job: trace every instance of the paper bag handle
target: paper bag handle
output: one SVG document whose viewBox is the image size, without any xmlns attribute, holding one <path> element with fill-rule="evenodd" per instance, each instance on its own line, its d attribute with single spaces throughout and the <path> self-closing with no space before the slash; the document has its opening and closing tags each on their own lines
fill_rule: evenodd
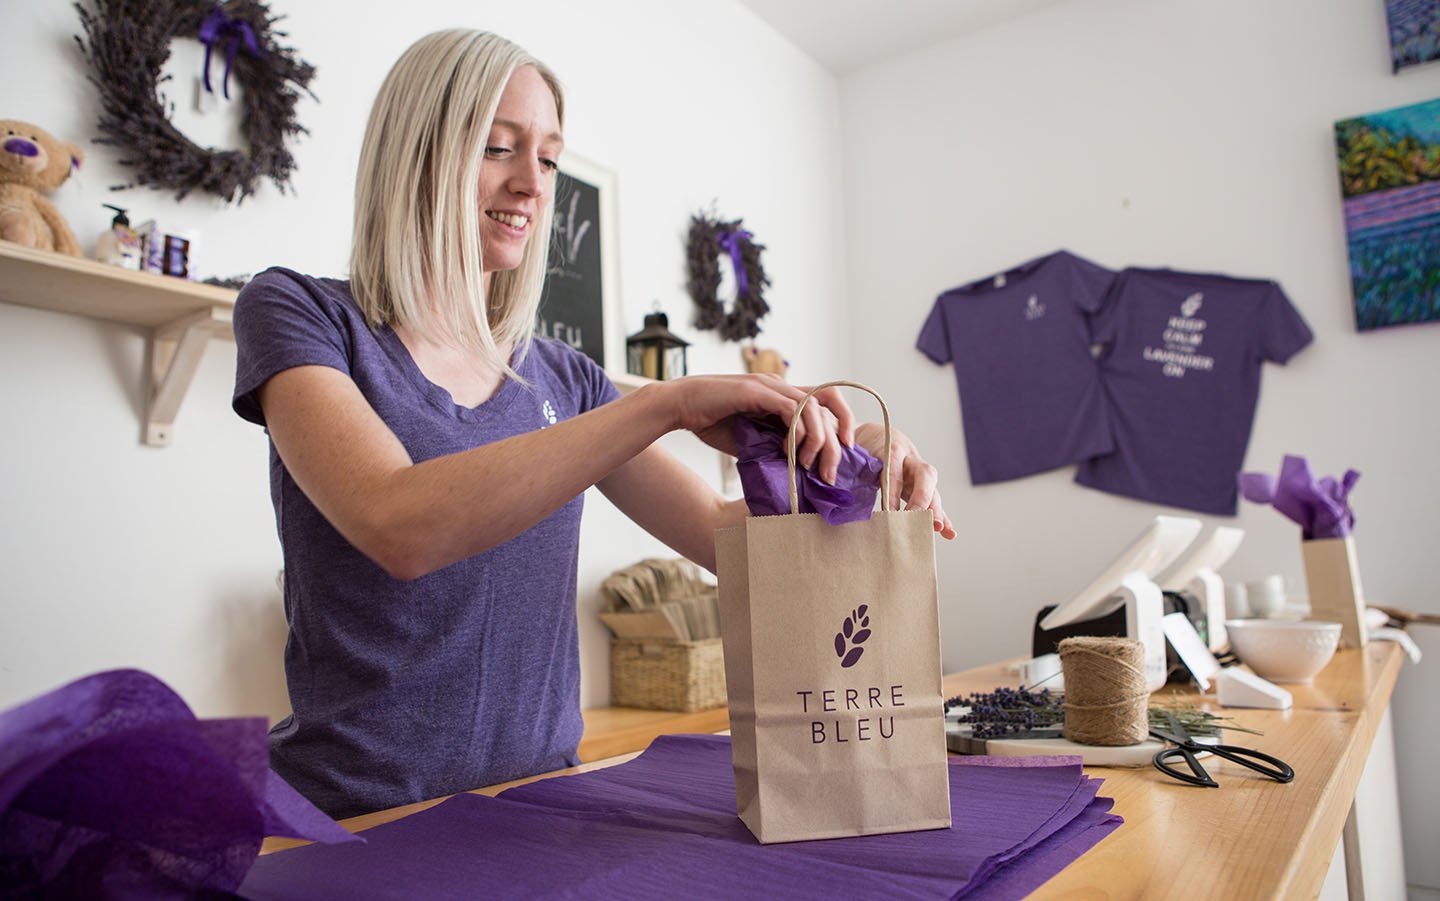
<svg viewBox="0 0 1440 901">
<path fill-rule="evenodd" d="M 816 392 L 833 387 L 851 387 L 867 392 L 877 400 L 881 409 L 884 428 L 884 455 L 880 489 L 881 509 L 889 511 L 889 494 L 892 436 L 889 410 L 879 392 L 863 384 L 851 381 L 837 380 L 818 385 L 811 389 L 798 405 L 791 422 L 787 438 L 787 467 L 790 508 L 792 514 L 799 514 L 799 504 L 796 474 L 796 459 L 797 447 L 796 428 L 806 405 Z"/>
</svg>

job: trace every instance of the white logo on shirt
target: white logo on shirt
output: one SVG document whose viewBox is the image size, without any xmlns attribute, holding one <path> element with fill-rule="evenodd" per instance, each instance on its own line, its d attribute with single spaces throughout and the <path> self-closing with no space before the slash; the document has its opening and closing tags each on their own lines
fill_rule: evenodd
<svg viewBox="0 0 1440 901">
<path fill-rule="evenodd" d="M 1166 377 L 1183 378 L 1188 370 L 1210 371 L 1215 367 L 1214 357 L 1198 352 L 1205 339 L 1204 333 L 1208 325 L 1207 321 L 1195 317 L 1203 302 L 1203 293 L 1196 292 L 1185 299 L 1180 306 L 1181 315 L 1170 317 L 1162 333 L 1163 349 L 1149 346 L 1144 348 L 1142 355 L 1145 360 L 1161 364 L 1162 372 Z"/>
<path fill-rule="evenodd" d="M 541 413 L 543 417 L 547 420 L 548 424 L 556 424 L 558 420 L 557 413 L 548 399 L 543 402 Z"/>
<path fill-rule="evenodd" d="M 1028 299 L 1025 308 L 1024 313 L 1027 320 L 1033 321 L 1043 317 L 1046 311 L 1046 306 L 1039 302 L 1037 295 L 1032 294 Z"/>
</svg>

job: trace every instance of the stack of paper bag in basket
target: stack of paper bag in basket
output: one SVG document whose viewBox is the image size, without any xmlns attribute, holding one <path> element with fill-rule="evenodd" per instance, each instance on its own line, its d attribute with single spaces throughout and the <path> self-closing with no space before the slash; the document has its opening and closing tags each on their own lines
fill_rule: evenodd
<svg viewBox="0 0 1440 901">
<path fill-rule="evenodd" d="M 726 700 L 725 676 L 715 587 L 704 580 L 698 566 L 684 559 L 662 560 L 652 558 L 615 572 L 600 586 L 609 608 L 599 616 L 613 634 L 611 653 L 611 701 L 617 706 L 680 711 L 694 711 L 722 706 Z"/>
<path fill-rule="evenodd" d="M 951 826 L 944 726 L 932 519 L 930 510 L 891 511 L 887 475 L 879 460 L 847 468 L 858 484 L 868 482 L 871 492 L 861 497 L 867 514 L 878 486 L 882 509 L 863 519 L 845 515 L 843 502 L 824 515 L 804 512 L 796 479 L 794 422 L 781 465 L 789 490 L 789 514 L 750 516 L 742 527 L 716 531 L 718 574 L 738 815 L 762 843 L 942 828 Z M 740 470 L 751 512 L 766 506 L 751 495 L 763 476 L 747 479 L 746 441 L 741 435 Z M 802 472 L 834 501 L 836 489 Z M 889 410 L 885 410 L 886 460 L 890 457 Z"/>
</svg>

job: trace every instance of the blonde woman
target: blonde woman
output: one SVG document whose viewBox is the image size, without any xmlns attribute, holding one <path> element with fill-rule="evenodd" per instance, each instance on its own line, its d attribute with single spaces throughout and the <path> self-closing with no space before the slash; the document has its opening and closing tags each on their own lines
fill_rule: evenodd
<svg viewBox="0 0 1440 901">
<path fill-rule="evenodd" d="M 550 69 L 515 45 L 492 34 L 457 30 L 429 34 L 405 52 L 388 75 L 373 106 L 359 165 L 350 281 L 316 278 L 281 269 L 266 270 L 242 290 L 235 312 L 238 366 L 234 408 L 267 429 L 271 442 L 271 487 L 285 563 L 284 600 L 290 631 L 284 657 L 293 713 L 271 730 L 272 767 L 331 816 L 349 816 L 572 765 L 582 730 L 575 598 L 582 492 L 593 484 L 632 519 L 683 555 L 713 568 L 713 529 L 744 517 L 743 502 L 728 502 L 652 442 L 669 431 L 687 429 L 715 447 L 734 452 L 729 419 L 738 413 L 790 417 L 805 391 L 768 376 L 694 377 L 648 386 L 622 398 L 597 365 L 568 346 L 532 336 L 546 260 L 557 161 L 563 152 L 563 91 Z M 875 444 L 873 427 L 856 426 L 844 401 L 830 393 L 806 409 L 800 459 L 833 481 L 842 442 Z M 908 505 L 932 508 L 937 531 L 954 536 L 936 490 L 934 470 L 898 435 L 896 461 Z"/>
</svg>

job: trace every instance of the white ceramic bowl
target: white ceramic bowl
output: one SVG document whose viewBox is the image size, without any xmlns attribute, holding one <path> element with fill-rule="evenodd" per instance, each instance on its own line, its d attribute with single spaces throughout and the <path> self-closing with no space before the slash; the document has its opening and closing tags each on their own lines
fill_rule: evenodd
<svg viewBox="0 0 1440 901">
<path fill-rule="evenodd" d="M 1292 621 L 1268 619 L 1243 619 L 1227 621 L 1226 626 L 1232 651 L 1258 675 L 1272 682 L 1287 683 L 1308 683 L 1333 657 L 1342 630 L 1339 623 L 1311 621 Z"/>
</svg>

